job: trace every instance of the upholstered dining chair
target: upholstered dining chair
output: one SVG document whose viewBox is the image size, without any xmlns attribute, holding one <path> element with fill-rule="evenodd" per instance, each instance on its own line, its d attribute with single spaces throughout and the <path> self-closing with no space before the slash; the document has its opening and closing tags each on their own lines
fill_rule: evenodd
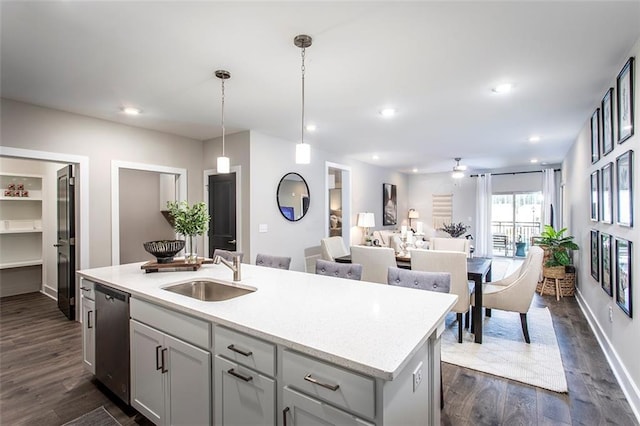
<svg viewBox="0 0 640 426">
<path fill-rule="evenodd" d="M 411 253 L 411 269 L 416 271 L 439 272 L 449 272 L 451 280 L 451 286 L 450 293 L 458 295 L 458 300 L 451 310 L 455 312 L 458 323 L 458 342 L 462 344 L 463 328 L 464 324 L 463 317 L 464 313 L 467 320 L 467 327 L 469 320 L 470 296 L 475 284 L 468 282 L 467 271 L 467 261 L 465 253 L 458 251 L 424 250 L 413 250 Z"/>
<path fill-rule="evenodd" d="M 526 316 L 532 301 L 536 288 L 542 267 L 543 255 L 543 249 L 537 246 L 531 246 L 525 260 L 519 269 L 509 276 L 502 280 L 488 283 L 483 286 L 483 306 L 488 309 L 496 309 L 513 312 L 518 312 L 520 315 L 522 330 L 526 343 L 530 343 L 527 320 Z M 471 297 L 472 305 L 475 298 Z"/>
<path fill-rule="evenodd" d="M 431 237 L 429 246 L 431 250 L 458 251 L 464 252 L 468 258 L 470 256 L 470 243 L 468 239 L 464 238 L 453 238 Z"/>
<path fill-rule="evenodd" d="M 322 259 L 330 261 L 334 261 L 336 257 L 344 256 L 349 254 L 349 251 L 345 245 L 342 236 L 335 236 L 321 239 L 321 249 Z"/>
<path fill-rule="evenodd" d="M 216 256 L 221 256 L 219 257 L 223 258 L 228 261 L 233 261 L 234 256 L 235 257 L 239 257 L 240 262 L 242 262 L 243 258 L 243 253 L 241 252 L 231 251 L 220 249 L 215 249 L 213 255 L 214 260 Z"/>
<path fill-rule="evenodd" d="M 362 265 L 353 263 L 340 263 L 318 259 L 316 262 L 316 274 L 320 275 L 343 278 L 355 280 L 360 280 L 362 275 Z"/>
<path fill-rule="evenodd" d="M 353 263 L 362 265 L 362 280 L 376 283 L 387 284 L 387 278 L 388 268 L 396 266 L 395 252 L 392 248 L 363 246 L 351 246 L 351 258 Z"/>
<path fill-rule="evenodd" d="M 283 269 L 288 270 L 290 266 L 291 261 L 291 257 L 285 257 L 277 256 L 262 254 L 257 254 L 256 259 L 256 265 L 259 266 L 269 267 L 279 269 Z"/>
</svg>

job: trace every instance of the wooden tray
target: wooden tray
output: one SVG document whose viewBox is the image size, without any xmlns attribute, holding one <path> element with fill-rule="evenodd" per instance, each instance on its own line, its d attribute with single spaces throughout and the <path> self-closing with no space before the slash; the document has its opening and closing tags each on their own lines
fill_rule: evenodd
<svg viewBox="0 0 640 426">
<path fill-rule="evenodd" d="M 199 269 L 202 264 L 209 264 L 213 263 L 213 259 L 205 258 L 197 258 L 197 263 L 187 263 L 184 258 L 178 258 L 173 261 L 169 263 L 159 263 L 156 261 L 151 261 L 144 263 L 146 264 L 141 265 L 141 269 L 148 273 L 154 272 L 165 271 L 195 271 Z"/>
</svg>

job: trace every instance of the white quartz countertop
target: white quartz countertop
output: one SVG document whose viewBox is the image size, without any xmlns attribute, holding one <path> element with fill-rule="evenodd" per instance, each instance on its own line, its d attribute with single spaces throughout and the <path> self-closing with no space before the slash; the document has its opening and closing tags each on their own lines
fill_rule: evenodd
<svg viewBox="0 0 640 426">
<path fill-rule="evenodd" d="M 80 276 L 130 293 L 133 297 L 141 299 L 220 324 L 365 374 L 387 380 L 393 380 L 412 356 L 437 328 L 456 301 L 458 296 L 452 295 L 282 270 L 243 264 L 240 285 L 258 288 L 255 292 L 225 301 L 207 302 L 163 290 L 166 286 L 195 279 L 210 278 L 232 283 L 232 272 L 223 265 L 204 265 L 197 271 L 185 271 L 146 273 L 140 268 L 143 263 L 130 264 L 77 271 Z"/>
</svg>

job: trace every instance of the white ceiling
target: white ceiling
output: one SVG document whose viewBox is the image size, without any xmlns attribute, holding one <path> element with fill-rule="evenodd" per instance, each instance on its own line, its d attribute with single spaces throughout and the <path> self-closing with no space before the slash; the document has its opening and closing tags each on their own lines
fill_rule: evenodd
<svg viewBox="0 0 640 426">
<path fill-rule="evenodd" d="M 226 126 L 229 133 L 248 129 L 299 142 L 301 121 L 301 51 L 292 43 L 295 35 L 303 33 L 313 37 L 313 45 L 307 49 L 306 100 L 307 123 L 316 123 L 319 130 L 304 137 L 312 146 L 396 170 L 428 172 L 451 170 L 456 156 L 475 170 L 528 165 L 532 157 L 548 163 L 560 162 L 619 71 L 635 41 L 640 37 L 640 1 L 474 2 L 310 2 L 186 2 L 182 1 L 102 2 L 52 1 L 51 2 L 1 1 L 1 89 L 2 97 L 203 140 L 220 136 L 220 81 L 213 76 L 214 69 L 228 69 L 232 76 L 226 83 Z M 508 80 L 516 85 L 511 95 L 497 95 L 490 90 L 497 83 Z M 377 113 L 385 106 L 394 106 L 399 112 L 393 119 L 384 119 Z M 130 105 L 144 109 L 138 117 L 126 117 L 119 108 Z M 543 138 L 537 145 L 526 141 L 532 133 Z"/>
</svg>

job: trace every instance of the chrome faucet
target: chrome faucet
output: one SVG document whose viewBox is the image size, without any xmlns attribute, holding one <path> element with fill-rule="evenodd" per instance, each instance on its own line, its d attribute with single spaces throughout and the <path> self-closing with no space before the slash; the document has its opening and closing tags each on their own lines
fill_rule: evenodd
<svg viewBox="0 0 640 426">
<path fill-rule="evenodd" d="M 214 259 L 214 264 L 220 264 L 221 262 L 226 266 L 233 271 L 233 281 L 241 281 L 241 264 L 239 256 L 233 256 L 233 263 L 230 262 L 218 255 Z"/>
</svg>

